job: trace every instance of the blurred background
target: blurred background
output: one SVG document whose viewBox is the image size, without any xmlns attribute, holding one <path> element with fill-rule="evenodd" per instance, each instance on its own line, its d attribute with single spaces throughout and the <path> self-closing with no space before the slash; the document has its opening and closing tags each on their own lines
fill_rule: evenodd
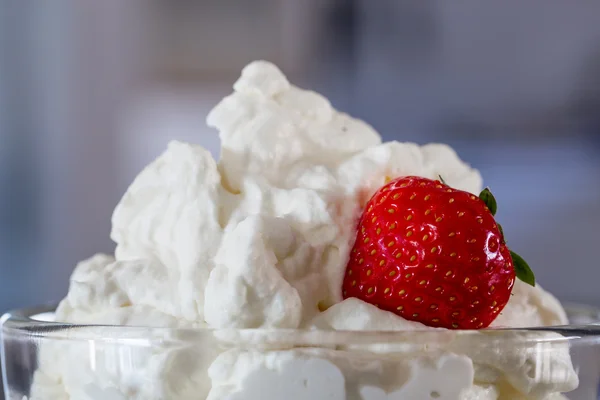
<svg viewBox="0 0 600 400">
<path fill-rule="evenodd" d="M 218 134 L 205 126 L 204 118 L 212 106 L 229 92 L 243 65 L 256 58 L 274 61 L 296 84 L 324 93 L 335 106 L 371 123 L 388 140 L 449 143 L 469 162 L 480 170 L 500 203 L 499 217 L 512 247 L 532 264 L 541 283 L 563 300 L 600 304 L 598 252 L 600 208 L 600 1 L 565 2 L 557 0 L 484 2 L 477 1 L 315 0 L 198 1 L 120 0 L 86 1 L 2 1 L 0 17 L 0 310 L 59 300 L 66 292 L 69 275 L 77 261 L 99 251 L 113 251 L 109 236 L 111 211 L 137 172 L 164 149 L 167 142 L 175 138 L 203 144 L 218 156 Z"/>
</svg>

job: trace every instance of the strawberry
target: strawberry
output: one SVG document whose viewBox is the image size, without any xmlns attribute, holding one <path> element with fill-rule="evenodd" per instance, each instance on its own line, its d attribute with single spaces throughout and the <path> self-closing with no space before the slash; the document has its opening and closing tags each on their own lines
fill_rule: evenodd
<svg viewBox="0 0 600 400">
<path fill-rule="evenodd" d="M 474 329 L 488 327 L 508 302 L 516 276 L 530 284 L 536 285 L 533 274 L 523 259 L 507 248 L 501 226 L 495 222 L 496 200 L 487 188 L 478 197 L 470 193 L 452 188 L 442 182 L 413 176 L 392 180 L 376 192 L 366 205 L 358 225 L 356 241 L 350 256 L 342 288 L 344 298 L 356 297 L 405 318 L 431 326 L 455 329 Z"/>
</svg>

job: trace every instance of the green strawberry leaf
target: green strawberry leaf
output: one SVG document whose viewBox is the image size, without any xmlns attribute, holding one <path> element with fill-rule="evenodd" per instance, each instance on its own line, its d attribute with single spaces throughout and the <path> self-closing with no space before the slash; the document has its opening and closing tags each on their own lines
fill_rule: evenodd
<svg viewBox="0 0 600 400">
<path fill-rule="evenodd" d="M 520 280 L 532 286 L 535 286 L 535 277 L 533 272 L 529 266 L 521 256 L 512 251 L 510 251 L 514 266 L 516 275 Z"/>
<path fill-rule="evenodd" d="M 495 198 L 491 192 L 488 188 L 486 188 L 480 193 L 479 197 L 486 205 L 490 211 L 494 217 L 497 211 L 497 203 Z"/>
</svg>

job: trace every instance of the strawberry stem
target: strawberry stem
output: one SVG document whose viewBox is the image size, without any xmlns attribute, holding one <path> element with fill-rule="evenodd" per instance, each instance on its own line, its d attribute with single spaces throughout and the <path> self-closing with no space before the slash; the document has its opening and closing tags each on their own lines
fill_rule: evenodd
<svg viewBox="0 0 600 400">
<path fill-rule="evenodd" d="M 510 251 L 511 256 L 512 258 L 516 276 L 522 281 L 532 286 L 535 286 L 535 277 L 533 272 L 525 260 L 520 256 L 516 252 Z"/>
<path fill-rule="evenodd" d="M 489 189 L 490 188 L 486 188 L 480 193 L 479 197 L 486 205 L 490 211 L 494 217 L 497 211 L 497 203 L 495 198 Z"/>
<path fill-rule="evenodd" d="M 440 174 L 439 176 L 438 174 L 439 179 L 441 183 L 447 185 L 445 181 Z"/>
</svg>

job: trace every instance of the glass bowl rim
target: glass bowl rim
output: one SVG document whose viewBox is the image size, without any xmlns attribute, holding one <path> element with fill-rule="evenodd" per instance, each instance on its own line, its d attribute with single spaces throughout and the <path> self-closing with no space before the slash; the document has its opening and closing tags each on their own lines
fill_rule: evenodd
<svg viewBox="0 0 600 400">
<path fill-rule="evenodd" d="M 486 341 L 500 339 L 508 343 L 521 344 L 565 342 L 583 344 L 590 342 L 600 344 L 600 308 L 572 303 L 562 303 L 568 313 L 576 313 L 597 322 L 570 325 L 518 328 L 494 328 L 479 330 L 450 330 L 442 328 L 430 328 L 421 330 L 387 331 L 296 329 L 250 329 L 201 327 L 197 328 L 180 328 L 90 324 L 76 324 L 33 319 L 37 315 L 54 311 L 55 305 L 18 309 L 4 314 L 0 320 L 0 334 L 4 343 L 6 336 L 56 340 L 81 341 L 121 342 L 133 340 L 143 342 L 147 345 L 178 343 L 188 344 L 205 339 L 207 335 L 227 341 L 242 340 L 254 345 L 277 343 L 290 343 L 303 346 L 313 346 L 334 345 L 339 343 L 366 344 L 417 344 L 426 345 L 430 343 L 454 339 L 460 337 L 480 342 L 484 345 Z M 554 333 L 560 336 L 542 335 L 544 333 Z"/>
</svg>

